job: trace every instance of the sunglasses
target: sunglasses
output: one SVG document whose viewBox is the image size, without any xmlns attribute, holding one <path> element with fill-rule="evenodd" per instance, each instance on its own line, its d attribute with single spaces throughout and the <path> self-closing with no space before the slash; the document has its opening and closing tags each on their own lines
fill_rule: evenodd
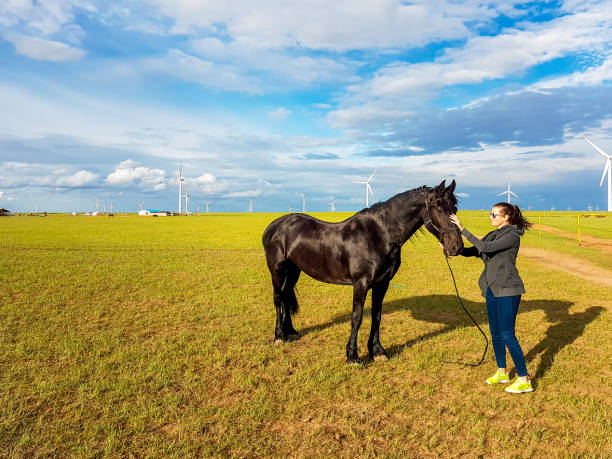
<svg viewBox="0 0 612 459">
<path fill-rule="evenodd" d="M 504 214 L 498 213 L 497 214 L 492 212 L 491 211 L 490 215 L 492 218 L 496 218 L 497 216 L 501 216 Z"/>
</svg>

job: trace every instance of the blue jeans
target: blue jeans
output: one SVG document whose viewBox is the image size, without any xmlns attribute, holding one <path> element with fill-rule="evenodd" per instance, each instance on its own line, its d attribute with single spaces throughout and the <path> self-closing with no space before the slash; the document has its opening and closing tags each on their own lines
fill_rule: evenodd
<svg viewBox="0 0 612 459">
<path fill-rule="evenodd" d="M 523 352 L 515 335 L 515 324 L 519 306 L 521 295 L 501 297 L 495 297 L 489 287 L 486 292 L 486 299 L 487 311 L 493 347 L 498 368 L 506 368 L 506 346 L 514 363 L 518 376 L 528 376 Z"/>
</svg>

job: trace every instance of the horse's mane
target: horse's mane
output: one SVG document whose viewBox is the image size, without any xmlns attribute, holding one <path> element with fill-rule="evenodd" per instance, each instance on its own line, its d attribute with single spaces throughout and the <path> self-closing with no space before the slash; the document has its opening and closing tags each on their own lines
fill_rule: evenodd
<svg viewBox="0 0 612 459">
<path fill-rule="evenodd" d="M 404 203 L 432 190 L 432 188 L 427 186 L 422 186 L 417 188 L 400 193 L 393 196 L 385 201 L 376 203 L 370 207 L 362 209 L 359 213 L 373 213 L 378 212 L 392 206 L 396 204 Z"/>
<path fill-rule="evenodd" d="M 393 196 L 385 201 L 376 203 L 369 208 L 365 208 L 357 213 L 375 213 L 397 204 L 404 205 L 405 203 L 414 199 L 433 190 L 433 188 L 423 185 L 423 186 L 397 194 Z M 456 209 L 458 202 L 454 192 L 446 195 L 454 208 Z"/>
</svg>

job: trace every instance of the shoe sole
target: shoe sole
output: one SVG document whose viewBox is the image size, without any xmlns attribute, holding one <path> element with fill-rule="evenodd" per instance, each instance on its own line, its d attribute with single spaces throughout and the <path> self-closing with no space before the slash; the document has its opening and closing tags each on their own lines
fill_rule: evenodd
<svg viewBox="0 0 612 459">
<path fill-rule="evenodd" d="M 505 391 L 509 393 L 525 393 L 532 392 L 533 390 L 533 388 L 526 389 L 522 390 L 508 390 L 506 387 Z"/>
<path fill-rule="evenodd" d="M 501 380 L 499 381 L 498 381 L 494 383 L 488 382 L 490 381 L 486 381 L 485 380 L 486 384 L 491 385 L 504 383 L 508 383 L 511 381 L 509 380 Z"/>
</svg>

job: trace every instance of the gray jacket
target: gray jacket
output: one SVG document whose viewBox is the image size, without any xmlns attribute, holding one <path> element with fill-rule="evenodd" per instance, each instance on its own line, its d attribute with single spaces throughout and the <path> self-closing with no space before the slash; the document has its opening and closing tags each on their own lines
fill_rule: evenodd
<svg viewBox="0 0 612 459">
<path fill-rule="evenodd" d="M 484 236 L 481 240 L 464 228 L 461 233 L 474 246 L 462 249 L 459 254 L 466 257 L 471 256 L 479 257 L 484 261 L 485 267 L 479 279 L 478 284 L 484 297 L 489 287 L 495 297 L 513 296 L 525 293 L 524 286 L 515 265 L 520 245 L 520 238 L 523 233 L 516 225 L 507 225 Z"/>
</svg>

